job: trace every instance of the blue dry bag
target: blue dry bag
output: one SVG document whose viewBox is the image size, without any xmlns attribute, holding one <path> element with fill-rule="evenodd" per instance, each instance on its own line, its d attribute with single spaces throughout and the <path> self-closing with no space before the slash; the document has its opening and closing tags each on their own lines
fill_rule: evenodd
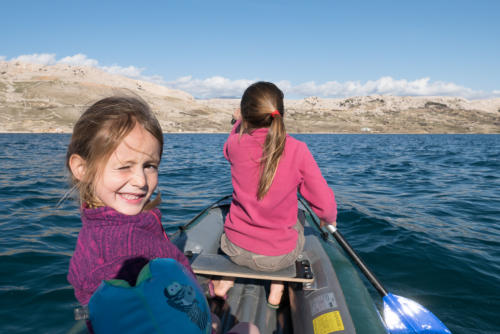
<svg viewBox="0 0 500 334">
<path fill-rule="evenodd" d="M 90 320 L 95 333 L 171 333 L 204 334 L 211 333 L 211 314 L 204 295 L 195 279 L 188 273 L 186 268 L 173 259 L 154 259 L 143 268 L 138 276 L 136 286 L 132 287 L 126 281 L 117 279 L 113 280 L 103 281 L 89 301 L 89 308 Z"/>
</svg>

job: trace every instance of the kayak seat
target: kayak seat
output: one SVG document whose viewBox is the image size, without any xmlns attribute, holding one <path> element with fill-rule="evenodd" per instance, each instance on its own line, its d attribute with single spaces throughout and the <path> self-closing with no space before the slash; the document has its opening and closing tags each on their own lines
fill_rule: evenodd
<svg viewBox="0 0 500 334">
<path fill-rule="evenodd" d="M 206 254 L 202 253 L 198 254 L 187 252 L 186 256 L 190 259 L 192 270 L 197 274 L 241 278 L 248 278 L 262 280 L 271 280 L 304 283 L 310 283 L 314 281 L 314 277 L 309 260 L 302 255 L 295 263 L 295 264 L 281 270 L 274 272 L 262 272 L 238 265 L 234 263 L 224 254 Z"/>
</svg>

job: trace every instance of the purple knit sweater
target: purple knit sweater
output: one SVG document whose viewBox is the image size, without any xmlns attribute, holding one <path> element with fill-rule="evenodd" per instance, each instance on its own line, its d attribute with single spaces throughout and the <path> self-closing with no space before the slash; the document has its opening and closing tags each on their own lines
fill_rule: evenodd
<svg viewBox="0 0 500 334">
<path fill-rule="evenodd" d="M 92 209 L 82 207 L 81 211 L 82 227 L 79 234 L 75 251 L 71 259 L 68 276 L 68 280 L 74 288 L 76 298 L 83 305 L 87 305 L 91 296 L 98 287 L 102 280 L 107 280 L 117 278 L 127 280 L 131 285 L 135 285 L 135 281 L 139 272 L 146 263 L 155 258 L 173 258 L 182 264 L 192 272 L 188 261 L 179 249 L 168 240 L 161 223 L 161 214 L 159 210 L 155 209 L 132 216 L 122 214 L 109 207 L 103 207 Z"/>
</svg>

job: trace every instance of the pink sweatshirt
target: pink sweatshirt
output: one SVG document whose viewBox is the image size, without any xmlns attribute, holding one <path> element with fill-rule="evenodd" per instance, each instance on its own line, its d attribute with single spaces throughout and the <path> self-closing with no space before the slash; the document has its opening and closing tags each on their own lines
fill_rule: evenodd
<svg viewBox="0 0 500 334">
<path fill-rule="evenodd" d="M 297 223 L 298 207 L 297 190 L 305 198 L 318 217 L 329 223 L 336 221 L 337 210 L 333 191 L 329 187 L 322 175 L 316 162 L 308 149 L 306 144 L 287 135 L 284 153 L 280 160 L 274 179 L 269 191 L 262 200 L 257 200 L 257 191 L 259 179 L 259 163 L 268 128 L 255 129 L 251 134 L 238 135 L 240 122 L 236 122 L 224 146 L 224 156 L 230 162 L 231 168 L 233 191 L 233 199 L 225 223 L 225 233 L 229 240 L 238 246 L 254 253 L 269 256 L 276 256 L 286 254 L 292 251 L 296 246 L 298 235 L 293 226 Z"/>
</svg>

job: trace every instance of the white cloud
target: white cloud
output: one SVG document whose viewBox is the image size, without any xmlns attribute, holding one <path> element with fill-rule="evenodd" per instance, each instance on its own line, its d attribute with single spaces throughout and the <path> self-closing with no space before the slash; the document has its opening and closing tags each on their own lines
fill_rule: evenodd
<svg viewBox="0 0 500 334">
<path fill-rule="evenodd" d="M 58 63 L 77 66 L 83 66 L 98 67 L 98 61 L 94 59 L 87 58 L 87 56 L 83 54 L 77 54 L 73 56 L 68 56 L 63 58 L 56 62 Z"/>
<path fill-rule="evenodd" d="M 280 81 L 275 83 L 284 91 L 286 98 L 301 98 L 311 96 L 316 96 L 324 98 L 343 98 L 351 96 L 384 95 L 409 96 L 457 96 L 472 99 L 500 97 L 500 91 L 487 92 L 477 91 L 451 83 L 438 81 L 432 82 L 429 77 L 410 81 L 403 79 L 396 80 L 391 77 L 383 77 L 377 80 L 364 82 L 352 81 L 343 82 L 331 81 L 323 83 L 317 83 L 313 81 L 305 82 L 294 86 L 288 81 Z M 240 97 L 247 86 L 256 80 L 232 80 L 218 76 L 205 79 L 198 79 L 191 76 L 187 76 L 165 83 L 166 86 L 185 91 L 198 98 L 225 97 Z"/>
<path fill-rule="evenodd" d="M 295 99 L 311 96 L 316 96 L 324 98 L 343 98 L 353 96 L 380 95 L 413 96 L 455 96 L 473 99 L 500 97 L 500 89 L 489 92 L 475 90 L 455 84 L 451 82 L 433 81 L 428 77 L 421 78 L 411 81 L 404 79 L 395 79 L 391 77 L 382 77 L 376 80 L 369 80 L 365 82 L 355 81 L 348 81 L 344 82 L 332 81 L 321 83 L 311 81 L 300 83 L 295 85 L 288 81 L 284 80 L 275 83 L 284 91 L 286 97 Z M 42 53 L 44 54 L 21 55 L 10 60 L 46 65 L 63 64 L 96 67 L 110 73 L 150 82 L 185 91 L 198 98 L 234 97 L 239 99 L 246 87 L 258 80 L 244 79 L 238 79 L 234 80 L 218 76 L 201 79 L 190 76 L 184 76 L 171 81 L 165 81 L 161 75 L 153 75 L 149 76 L 144 74 L 145 69 L 133 66 L 124 67 L 114 64 L 110 66 L 101 66 L 97 60 L 88 57 L 84 54 L 77 54 L 65 57 L 58 60 L 55 54 Z M 0 60 L 7 60 L 6 56 L 0 56 Z"/>
<path fill-rule="evenodd" d="M 381 95 L 412 96 L 458 96 L 470 99 L 485 98 L 499 96 L 498 91 L 489 92 L 477 91 L 451 83 L 439 81 L 432 82 L 429 78 L 423 78 L 412 81 L 403 79 L 397 80 L 390 77 L 383 77 L 374 81 L 369 80 L 364 83 L 357 81 L 349 81 L 342 83 L 336 81 L 332 81 L 321 84 L 310 82 L 303 83 L 296 86 L 291 86 L 284 89 L 288 94 L 296 96 L 316 96 L 328 98 L 338 98 L 352 96 Z"/>
<path fill-rule="evenodd" d="M 79 53 L 72 56 L 67 56 L 57 60 L 55 54 L 50 54 L 45 53 L 41 54 L 22 55 L 10 59 L 10 61 L 18 61 L 28 63 L 33 63 L 43 65 L 47 65 L 64 64 L 74 66 L 85 66 L 98 68 L 110 73 L 120 75 L 126 76 L 131 78 L 149 81 L 159 84 L 163 84 L 164 82 L 163 78 L 157 75 L 149 76 L 143 75 L 144 68 L 138 68 L 134 66 L 123 67 L 118 65 L 106 66 L 101 66 L 96 59 L 88 58 L 87 55 Z M 3 55 L 0 60 L 8 60 Z"/>
<path fill-rule="evenodd" d="M 37 53 L 30 55 L 21 55 L 15 58 L 9 59 L 12 61 L 18 61 L 22 62 L 38 64 L 43 65 L 52 65 L 56 64 L 56 58 L 55 54 L 35 54 Z"/>
<path fill-rule="evenodd" d="M 216 76 L 204 79 L 200 79 L 192 78 L 192 76 L 179 77 L 174 81 L 166 82 L 165 85 L 172 88 L 185 91 L 198 98 L 227 97 L 240 97 L 246 87 L 247 87 L 254 81 L 245 79 L 237 80 L 231 80 L 220 76 Z"/>
</svg>

